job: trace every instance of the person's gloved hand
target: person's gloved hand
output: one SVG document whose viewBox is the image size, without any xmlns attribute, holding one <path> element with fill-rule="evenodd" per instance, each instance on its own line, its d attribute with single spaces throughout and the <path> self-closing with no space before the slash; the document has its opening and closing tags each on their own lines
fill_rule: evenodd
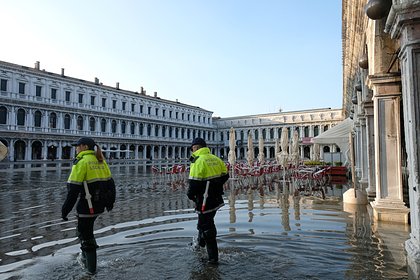
<svg viewBox="0 0 420 280">
<path fill-rule="evenodd" d="M 113 208 L 113 204 L 109 206 L 106 206 L 107 211 L 110 212 Z"/>
<path fill-rule="evenodd" d="M 67 221 L 68 221 L 68 218 L 66 216 L 62 215 L 62 220 Z"/>
</svg>

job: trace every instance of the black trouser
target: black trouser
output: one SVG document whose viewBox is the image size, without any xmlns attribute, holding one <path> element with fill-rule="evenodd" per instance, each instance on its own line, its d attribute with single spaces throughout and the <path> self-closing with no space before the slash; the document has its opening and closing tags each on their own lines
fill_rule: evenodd
<svg viewBox="0 0 420 280">
<path fill-rule="evenodd" d="M 84 251 L 96 250 L 98 247 L 93 233 L 94 223 L 97 217 L 88 217 L 84 218 L 80 217 L 78 219 L 78 227 L 77 225 L 78 236 L 80 240 L 81 246 L 81 250 Z"/>
<path fill-rule="evenodd" d="M 85 266 L 90 273 L 94 274 L 96 271 L 97 259 L 97 255 L 96 250 L 98 247 L 95 240 L 93 232 L 94 224 L 96 217 L 92 217 L 84 218 L 79 217 L 78 220 L 78 227 L 77 225 L 78 236 L 80 240 L 82 253 L 82 260 Z"/>
<path fill-rule="evenodd" d="M 80 240 L 87 240 L 94 239 L 93 228 L 94 230 L 94 223 L 97 217 L 78 217 L 78 224 L 77 226 L 78 236 Z"/>
<path fill-rule="evenodd" d="M 200 246 L 206 246 L 208 255 L 210 260 L 216 262 L 218 261 L 218 248 L 216 239 L 217 233 L 216 227 L 214 222 L 214 218 L 216 214 L 216 210 L 212 212 L 203 214 L 198 214 L 198 219 L 197 228 L 199 232 L 199 242 Z"/>
<path fill-rule="evenodd" d="M 208 213 L 202 214 L 198 214 L 198 219 L 197 228 L 199 231 L 200 232 L 204 232 L 210 230 L 214 230 L 216 233 L 216 227 L 214 222 L 214 218 L 216 214 L 216 211 L 213 211 Z"/>
</svg>

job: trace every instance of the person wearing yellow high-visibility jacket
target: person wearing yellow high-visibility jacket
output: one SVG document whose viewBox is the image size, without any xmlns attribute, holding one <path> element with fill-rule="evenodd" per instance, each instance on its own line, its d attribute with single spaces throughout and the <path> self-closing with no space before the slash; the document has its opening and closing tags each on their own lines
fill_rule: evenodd
<svg viewBox="0 0 420 280">
<path fill-rule="evenodd" d="M 198 215 L 198 221 L 197 225 L 198 233 L 198 244 L 202 247 L 206 246 L 209 264 L 218 264 L 218 249 L 216 237 L 217 233 L 216 227 L 214 222 L 214 218 L 218 209 L 224 205 L 223 196 L 223 186 L 229 177 L 225 163 L 219 158 L 211 153 L 204 139 L 200 138 L 195 138 L 191 145 L 191 149 L 192 153 L 189 177 L 189 187 L 187 193 L 188 198 L 195 202 L 195 209 Z"/>
<path fill-rule="evenodd" d="M 62 220 L 68 221 L 67 217 L 73 208 L 77 201 L 76 207 L 78 223 L 77 228 L 78 236 L 80 240 L 82 253 L 78 256 L 78 261 L 93 275 L 96 271 L 96 250 L 98 247 L 93 233 L 94 223 L 98 215 L 102 214 L 105 208 L 110 212 L 113 208 L 116 193 L 114 181 L 109 168 L 104 158 L 100 147 L 95 143 L 93 139 L 86 137 L 82 137 L 77 142 L 71 145 L 76 146 L 76 157 L 73 162 L 72 170 L 67 182 L 67 196 L 62 208 Z"/>
</svg>

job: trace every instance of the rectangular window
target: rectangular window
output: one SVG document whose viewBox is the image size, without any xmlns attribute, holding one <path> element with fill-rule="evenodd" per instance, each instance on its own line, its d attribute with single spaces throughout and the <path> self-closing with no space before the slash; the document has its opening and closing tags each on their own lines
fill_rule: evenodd
<svg viewBox="0 0 420 280">
<path fill-rule="evenodd" d="M 122 110 L 126 110 L 126 102 L 122 102 Z"/>
<path fill-rule="evenodd" d="M 41 97 L 41 95 L 42 87 L 38 85 L 36 87 L 36 95 L 37 97 Z"/>
<path fill-rule="evenodd" d="M 134 112 L 135 110 L 135 104 L 131 104 L 131 111 Z"/>
<path fill-rule="evenodd" d="M 140 113 L 143 113 L 143 105 L 140 105 Z"/>
<path fill-rule="evenodd" d="M 148 113 L 150 116 L 151 112 L 151 107 L 148 107 Z"/>
<path fill-rule="evenodd" d="M 172 118 L 172 111 L 169 111 L 169 118 Z"/>
<path fill-rule="evenodd" d="M 91 104 L 92 106 L 95 105 L 95 96 L 91 96 Z"/>
<path fill-rule="evenodd" d="M 155 110 L 155 114 L 157 117 L 159 113 L 159 109 L 157 107 Z"/>
<path fill-rule="evenodd" d="M 1 79 L 0 82 L 0 90 L 3 91 L 7 91 L 7 80 L 5 79 Z"/>
<path fill-rule="evenodd" d="M 175 118 L 178 119 L 178 112 L 175 113 Z"/>
<path fill-rule="evenodd" d="M 19 82 L 19 93 L 21 94 L 25 94 L 25 83 Z"/>
<path fill-rule="evenodd" d="M 70 102 L 71 96 L 71 92 L 70 91 L 66 91 L 65 94 L 65 100 L 66 102 Z"/>
<path fill-rule="evenodd" d="M 57 97 L 57 89 L 51 89 L 51 99 L 56 99 Z"/>
<path fill-rule="evenodd" d="M 102 98 L 102 107 L 106 107 L 106 98 Z"/>
<path fill-rule="evenodd" d="M 116 100 L 112 100 L 112 108 L 115 109 L 116 109 L 117 100 L 116 102 Z"/>
<path fill-rule="evenodd" d="M 162 116 L 165 117 L 166 111 L 167 110 L 162 110 Z"/>
<path fill-rule="evenodd" d="M 78 102 L 82 104 L 83 102 L 83 94 L 79 94 L 78 97 Z"/>
</svg>

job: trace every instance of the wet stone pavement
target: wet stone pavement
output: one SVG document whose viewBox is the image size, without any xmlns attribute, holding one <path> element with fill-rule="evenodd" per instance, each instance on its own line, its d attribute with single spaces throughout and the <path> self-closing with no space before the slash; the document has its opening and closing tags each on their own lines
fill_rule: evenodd
<svg viewBox="0 0 420 280">
<path fill-rule="evenodd" d="M 220 261 L 219 266 L 207 265 L 205 251 L 194 251 L 190 245 L 196 233 L 196 215 L 193 210 L 193 205 L 186 197 L 186 175 L 153 176 L 147 166 L 111 166 L 117 186 L 117 202 L 113 211 L 100 216 L 95 225 L 95 236 L 100 247 L 98 251 L 98 273 L 93 276 L 87 275 L 75 260 L 80 249 L 75 234 L 76 218 L 70 214 L 68 222 L 60 220 L 61 206 L 66 194 L 65 182 L 69 174 L 69 169 L 49 168 L 34 171 L 12 170 L 0 171 L 0 279 L 406 279 L 407 273 L 404 246 L 409 234 L 409 228 L 396 224 L 372 224 L 367 207 L 353 207 L 343 204 L 341 198 L 346 186 L 335 186 L 326 188 L 326 199 L 309 195 L 296 195 L 290 185 L 277 180 L 246 182 L 231 180 L 225 185 L 225 205 L 216 216 Z"/>
</svg>

